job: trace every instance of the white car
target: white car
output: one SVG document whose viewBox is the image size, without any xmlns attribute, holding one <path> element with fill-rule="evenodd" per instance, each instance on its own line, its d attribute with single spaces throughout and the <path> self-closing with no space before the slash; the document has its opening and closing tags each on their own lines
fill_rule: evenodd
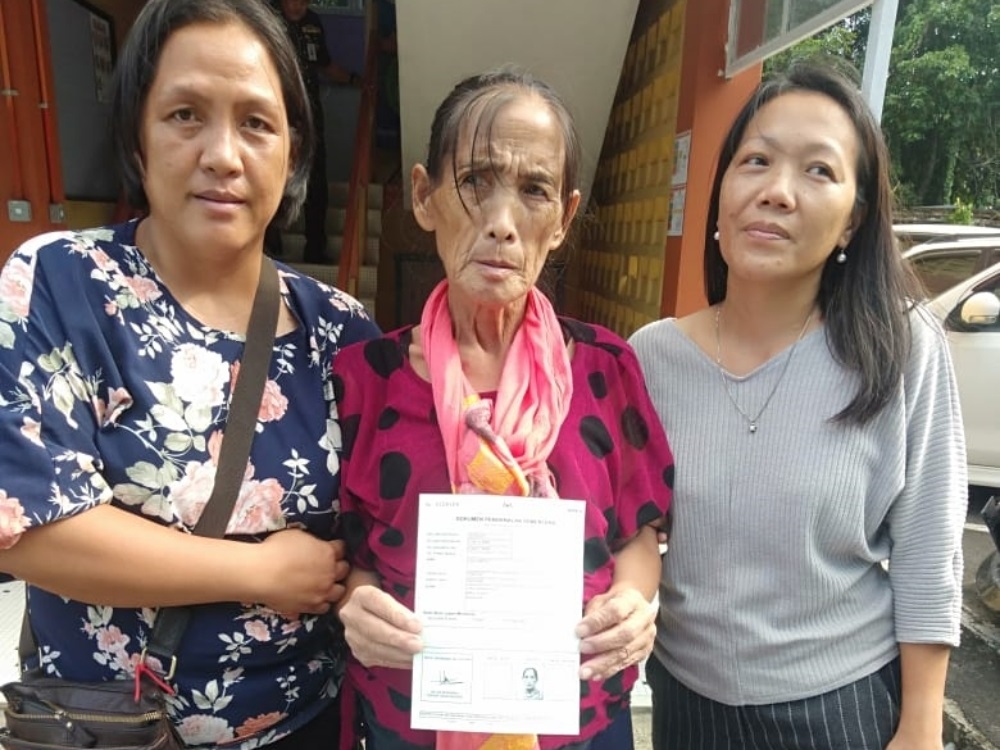
<svg viewBox="0 0 1000 750">
<path fill-rule="evenodd" d="M 930 240 L 913 246 L 903 251 L 903 255 L 919 277 L 929 297 L 933 298 L 1000 261 L 1000 228 L 966 227 L 966 229 L 986 230 L 978 236 Z"/>
<path fill-rule="evenodd" d="M 928 301 L 929 308 L 944 326 L 954 364 L 965 431 L 968 455 L 969 484 L 982 487 L 1000 488 L 1000 261 Z"/>
<path fill-rule="evenodd" d="M 908 223 L 906 224 L 894 224 L 893 231 L 900 244 L 901 249 L 905 250 L 915 245 L 931 241 L 940 242 L 971 237 L 994 235 L 1000 233 L 1000 228 L 972 225 L 921 223 Z"/>
</svg>

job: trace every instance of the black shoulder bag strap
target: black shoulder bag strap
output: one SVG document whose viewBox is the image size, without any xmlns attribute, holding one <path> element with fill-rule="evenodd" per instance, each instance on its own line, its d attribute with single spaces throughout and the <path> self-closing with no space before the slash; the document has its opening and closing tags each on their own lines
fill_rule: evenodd
<svg viewBox="0 0 1000 750">
<path fill-rule="evenodd" d="M 192 533 L 200 536 L 218 538 L 223 537 L 237 499 L 247 465 L 272 354 L 280 306 L 280 293 L 277 269 L 266 255 L 262 260 L 260 276 L 249 321 L 239 375 L 232 393 L 213 491 Z M 193 610 L 192 606 L 160 608 L 153 631 L 141 658 L 152 655 L 159 659 L 165 670 L 165 679 L 172 679 L 176 670 L 176 654 Z M 26 610 L 19 649 L 21 660 L 37 649 L 30 627 Z"/>
</svg>

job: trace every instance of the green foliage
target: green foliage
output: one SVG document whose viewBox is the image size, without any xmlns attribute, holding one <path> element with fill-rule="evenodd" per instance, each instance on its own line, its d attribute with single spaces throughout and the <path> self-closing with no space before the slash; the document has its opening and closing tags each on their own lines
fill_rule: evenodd
<svg viewBox="0 0 1000 750">
<path fill-rule="evenodd" d="M 1000 198 L 1000 0 L 900 0 L 882 120 L 901 197 L 907 205 L 950 205 L 958 195 L 967 198 L 967 206 L 995 206 Z M 824 54 L 846 59 L 862 70 L 871 11 L 864 10 L 767 61 L 765 72 L 785 67 L 792 58 Z"/>
<path fill-rule="evenodd" d="M 952 224 L 972 224 L 974 216 L 973 211 L 973 206 L 965 202 L 960 198 L 956 198 L 954 206 L 948 218 L 948 222 Z"/>
</svg>

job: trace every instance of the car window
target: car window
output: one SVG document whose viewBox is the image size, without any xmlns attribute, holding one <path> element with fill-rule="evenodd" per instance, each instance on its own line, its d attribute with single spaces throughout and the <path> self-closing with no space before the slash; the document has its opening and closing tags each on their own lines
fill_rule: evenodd
<svg viewBox="0 0 1000 750">
<path fill-rule="evenodd" d="M 927 253 L 910 259 L 910 264 L 921 281 L 929 296 L 933 297 L 968 279 L 978 271 L 981 253 L 978 249 L 965 252 L 957 252 Z"/>
</svg>

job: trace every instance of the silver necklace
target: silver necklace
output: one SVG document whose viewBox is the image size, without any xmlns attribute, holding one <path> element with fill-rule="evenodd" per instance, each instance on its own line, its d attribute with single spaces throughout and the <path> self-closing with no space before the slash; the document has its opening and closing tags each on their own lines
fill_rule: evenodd
<svg viewBox="0 0 1000 750">
<path fill-rule="evenodd" d="M 721 303 L 715 310 L 714 323 L 716 343 L 716 364 L 728 398 L 735 408 L 748 424 L 749 433 L 754 435 L 757 431 L 759 420 L 771 402 L 784 378 L 796 349 L 803 337 L 813 316 L 815 308 L 811 309 L 795 341 L 789 349 L 779 376 L 764 402 L 755 415 L 751 417 L 743 408 L 734 395 L 722 364 L 720 321 L 722 306 Z"/>
</svg>

